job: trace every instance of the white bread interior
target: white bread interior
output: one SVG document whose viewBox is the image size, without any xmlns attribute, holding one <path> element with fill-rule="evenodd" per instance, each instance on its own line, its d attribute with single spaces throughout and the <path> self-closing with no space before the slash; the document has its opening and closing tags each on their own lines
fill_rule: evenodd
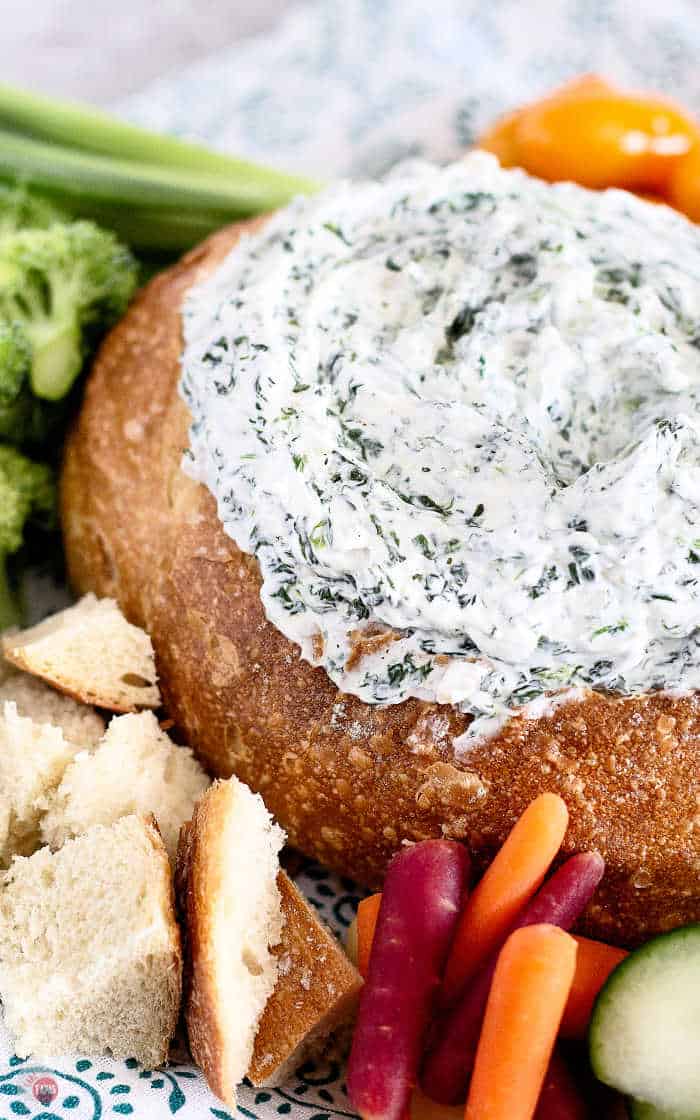
<svg viewBox="0 0 700 1120">
<path fill-rule="evenodd" d="M 158 707 L 161 703 L 151 639 L 144 631 L 128 622 L 113 599 L 97 599 L 93 594 L 88 594 L 77 603 L 29 629 L 8 634 L 3 637 L 3 647 L 6 659 L 19 668 L 41 678 L 59 690 L 85 703 L 117 712 L 128 712 Z"/>
<path fill-rule="evenodd" d="M 67 768 L 58 787 L 47 800 L 47 810 L 41 821 L 42 841 L 56 850 L 69 838 L 82 834 L 95 824 L 109 825 L 126 815 L 153 813 L 172 863 L 175 859 L 180 828 L 191 816 L 195 802 L 210 784 L 209 779 L 188 748 L 176 745 L 161 728 L 152 711 L 114 717 L 95 752 L 80 752 Z"/>
<path fill-rule="evenodd" d="M 64 738 L 60 727 L 36 723 L 30 719 L 19 715 L 15 703 L 5 701 L 0 712 L 0 868 L 7 867 L 15 854 L 29 855 L 40 845 L 40 821 L 45 800 L 60 782 L 66 768 L 80 748 Z"/>
<path fill-rule="evenodd" d="M 67 1053 L 110 1054 L 116 1058 L 133 1057 L 151 1068 L 165 1061 L 178 1018 L 182 966 L 179 933 L 174 914 L 171 873 L 166 852 L 154 820 L 130 816 L 107 828 L 98 826 L 53 854 L 46 847 L 29 858 L 17 858 L 0 879 L 0 991 L 7 1025 L 19 1056 L 50 1057 Z"/>
<path fill-rule="evenodd" d="M 47 723 L 61 728 L 66 739 L 83 748 L 90 748 L 95 746 L 104 733 L 105 721 L 93 708 L 57 691 L 39 678 L 18 670 L 7 662 L 0 660 L 0 705 L 7 701 L 15 702 L 20 715 L 30 718 L 36 723 Z"/>
</svg>

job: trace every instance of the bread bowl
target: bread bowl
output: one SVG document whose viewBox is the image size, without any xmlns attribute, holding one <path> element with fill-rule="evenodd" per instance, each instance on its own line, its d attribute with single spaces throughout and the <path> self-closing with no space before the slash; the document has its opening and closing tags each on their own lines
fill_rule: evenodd
<svg viewBox="0 0 700 1120">
<path fill-rule="evenodd" d="M 76 590 L 116 598 L 131 621 L 145 627 L 153 639 L 164 702 L 206 767 L 217 777 L 235 773 L 261 793 L 295 845 L 335 869 L 371 886 L 379 883 L 388 858 L 404 842 L 440 835 L 464 839 L 483 866 L 529 800 L 546 788 L 562 793 L 572 813 L 565 851 L 598 848 L 607 860 L 607 875 L 581 927 L 591 935 L 633 944 L 654 932 L 700 918 L 699 775 L 700 710 L 694 691 L 630 689 L 631 695 L 583 689 L 515 714 L 491 735 L 467 738 L 472 717 L 458 706 L 410 696 L 399 703 L 370 703 L 349 691 L 342 693 L 323 667 L 300 655 L 299 646 L 270 621 L 261 600 L 262 575 L 257 559 L 237 546 L 221 524 L 212 492 L 181 469 L 191 416 L 178 391 L 183 344 L 181 306 L 188 292 L 216 271 L 244 233 L 258 233 L 264 220 L 223 229 L 149 284 L 103 345 L 87 385 L 83 409 L 67 444 L 62 483 L 62 515 L 70 577 Z M 618 194 L 600 206 L 645 207 Z M 682 223 L 668 211 L 649 221 Z M 634 211 L 634 222 L 643 228 L 646 211 Z M 606 299 L 623 302 L 612 288 Z"/>
</svg>

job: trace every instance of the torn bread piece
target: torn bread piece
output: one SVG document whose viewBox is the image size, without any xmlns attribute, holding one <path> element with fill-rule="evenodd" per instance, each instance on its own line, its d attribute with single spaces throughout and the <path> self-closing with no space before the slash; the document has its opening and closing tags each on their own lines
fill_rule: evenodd
<svg viewBox="0 0 700 1120">
<path fill-rule="evenodd" d="M 154 813 L 171 862 L 175 861 L 180 828 L 191 816 L 196 802 L 211 782 L 189 749 L 175 744 L 161 728 L 152 711 L 114 717 L 96 751 L 79 753 L 66 770 L 60 784 L 47 801 L 47 810 L 41 822 L 42 840 L 56 850 L 69 838 L 82 834 L 95 824 L 109 825 L 125 815 Z"/>
<path fill-rule="evenodd" d="M 30 855 L 40 844 L 40 821 L 46 797 L 58 786 L 68 765 L 79 750 L 78 746 L 66 740 L 60 728 L 52 725 L 36 723 L 29 718 L 20 716 L 14 703 L 5 701 L 0 712 L 0 868 L 7 867 L 15 854 Z"/>
<path fill-rule="evenodd" d="M 105 829 L 99 825 L 53 854 L 45 847 L 29 858 L 17 858 L 0 878 L 0 989 L 8 1028 L 19 1056 L 42 1058 L 68 1053 L 96 1055 L 108 1052 L 115 1058 L 135 1058 L 150 1068 L 165 1062 L 178 1019 L 181 989 L 182 962 L 179 932 L 175 918 L 170 865 L 155 820 L 130 816 Z"/>
<path fill-rule="evenodd" d="M 197 806 L 192 821 L 183 827 L 178 854 L 176 887 L 185 933 L 185 1013 L 193 1056 L 202 1067 L 210 1086 L 230 1108 L 235 1105 L 235 1089 L 246 1074 L 255 1085 L 280 1085 L 328 1036 L 352 1017 L 363 981 L 332 934 L 323 926 L 312 907 L 277 864 L 281 831 L 272 825 L 260 799 L 235 779 L 214 785 Z M 253 911 L 250 892 L 254 884 L 258 892 L 258 921 L 252 924 L 245 915 Z M 249 989 L 256 979 L 263 980 L 252 1001 Z M 275 845 L 269 845 L 269 828 L 277 834 Z"/>
<path fill-rule="evenodd" d="M 284 923 L 281 943 L 274 950 L 278 963 L 278 981 L 261 1017 L 247 1076 L 258 1087 L 281 1085 L 342 1026 L 350 1022 L 355 1012 L 363 980 L 332 933 L 321 923 L 314 909 L 282 870 L 278 877 Z"/>
<path fill-rule="evenodd" d="M 146 632 L 128 622 L 113 599 L 98 599 L 92 594 L 88 594 L 75 605 L 52 616 L 35 626 L 3 637 L 3 648 L 6 659 L 19 668 L 43 679 L 56 688 L 82 702 L 117 712 L 131 712 L 146 708 L 156 708 L 161 704 L 152 644 Z"/>
<path fill-rule="evenodd" d="M 236 1106 L 236 1091 L 249 1067 L 259 1020 L 277 980 L 277 960 L 269 949 L 279 942 L 282 929 L 280 896 L 277 884 L 279 854 L 285 835 L 272 820 L 261 798 L 236 779 L 214 783 L 197 804 L 191 822 L 183 826 L 177 858 L 176 888 L 184 938 L 185 966 L 184 1012 L 191 1052 L 214 1093 L 232 1110 Z"/>
<path fill-rule="evenodd" d="M 94 747 L 105 732 L 105 721 L 93 708 L 56 690 L 39 678 L 17 669 L 5 661 L 0 661 L 0 705 L 8 701 L 14 702 L 20 715 L 31 719 L 36 723 L 46 723 L 61 728 L 66 739 L 84 749 Z"/>
</svg>

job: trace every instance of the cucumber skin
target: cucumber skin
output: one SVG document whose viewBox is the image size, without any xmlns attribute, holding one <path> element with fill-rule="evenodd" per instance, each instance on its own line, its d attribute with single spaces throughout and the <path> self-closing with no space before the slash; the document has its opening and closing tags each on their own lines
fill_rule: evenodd
<svg viewBox="0 0 700 1120">
<path fill-rule="evenodd" d="M 678 1113 L 667 1112 L 660 1110 L 655 1106 L 642 1101 L 636 1101 L 630 1098 L 627 1103 L 630 1120 L 700 1120 L 700 1111 L 691 1116 L 687 1115 L 683 1116 Z"/>
<path fill-rule="evenodd" d="M 605 1004 L 610 997 L 615 998 L 615 990 L 627 969 L 634 966 L 641 956 L 655 955 L 660 943 L 666 944 L 670 941 L 678 939 L 682 943 L 685 939 L 696 940 L 700 954 L 700 923 L 692 923 L 658 935 L 634 951 L 614 969 L 599 992 L 594 1005 L 588 1031 L 588 1045 L 590 1065 L 594 1076 L 605 1084 L 609 1084 L 600 1074 L 599 1054 L 595 1039 L 598 1016 L 604 1013 Z M 627 1107 L 632 1120 L 700 1120 L 700 1106 L 696 1113 L 684 1115 L 665 1111 L 650 1103 L 627 1097 Z"/>
</svg>

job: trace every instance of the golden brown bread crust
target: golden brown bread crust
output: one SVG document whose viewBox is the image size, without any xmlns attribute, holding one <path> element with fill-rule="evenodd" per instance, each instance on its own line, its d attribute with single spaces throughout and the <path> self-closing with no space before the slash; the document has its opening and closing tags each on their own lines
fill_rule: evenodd
<svg viewBox="0 0 700 1120">
<path fill-rule="evenodd" d="M 195 808 L 192 821 L 182 826 L 177 855 L 175 878 L 175 895 L 182 934 L 184 966 L 183 971 L 183 1010 L 192 1057 L 203 1072 L 209 1086 L 218 1097 L 235 1108 L 235 1085 L 231 1085 L 223 1059 L 225 1043 L 218 1014 L 219 998 L 214 982 L 210 954 L 212 940 L 213 917 L 210 893 L 211 879 L 207 863 L 208 854 L 201 841 L 212 822 L 210 818 L 219 811 L 220 801 L 203 798 Z"/>
<path fill-rule="evenodd" d="M 313 909 L 284 872 L 280 871 L 277 882 L 280 893 L 284 921 L 281 943 L 272 949 L 279 966 L 277 983 L 260 1019 L 248 1075 L 254 1086 L 281 1086 L 332 1032 L 349 1022 L 354 1013 L 363 981 L 359 973 L 347 957 L 335 938 L 320 922 Z"/>
<path fill-rule="evenodd" d="M 572 811 L 566 851 L 599 848 L 608 862 L 606 877 L 581 925 L 588 934 L 632 943 L 656 931 L 700 918 L 700 707 L 697 698 L 676 699 L 659 695 L 628 699 L 591 695 L 536 721 L 513 720 L 499 736 L 456 759 L 451 744 L 467 720 L 451 708 L 414 701 L 382 709 L 340 694 L 322 669 L 312 668 L 266 619 L 260 600 L 258 564 L 223 534 L 211 495 L 180 472 L 180 459 L 188 441 L 188 413 L 177 393 L 181 301 L 189 286 L 209 273 L 238 239 L 241 226 L 224 229 L 147 287 L 103 346 L 88 383 L 83 410 L 67 447 L 62 489 L 62 512 L 70 574 L 76 589 L 116 597 L 129 618 L 151 633 L 166 705 L 207 767 L 219 777 L 235 773 L 260 793 L 288 833 L 291 842 L 335 869 L 371 885 L 379 883 L 387 861 L 402 841 L 440 835 L 466 840 L 483 866 L 528 801 L 545 788 L 561 793 Z"/>
</svg>

